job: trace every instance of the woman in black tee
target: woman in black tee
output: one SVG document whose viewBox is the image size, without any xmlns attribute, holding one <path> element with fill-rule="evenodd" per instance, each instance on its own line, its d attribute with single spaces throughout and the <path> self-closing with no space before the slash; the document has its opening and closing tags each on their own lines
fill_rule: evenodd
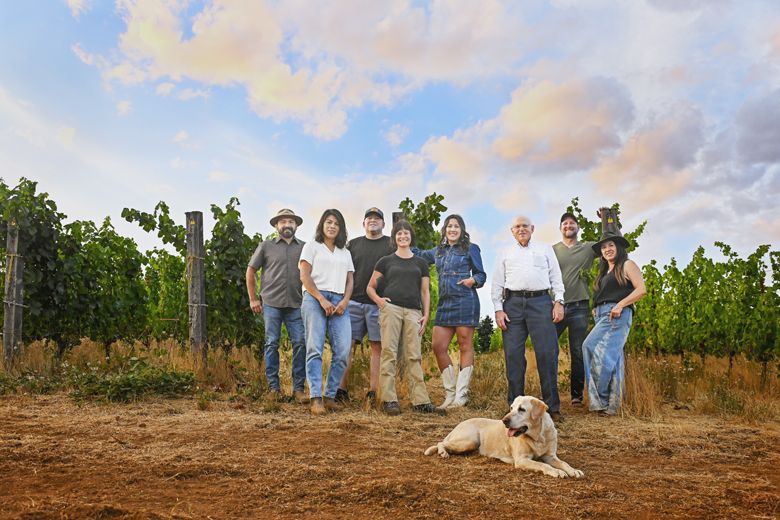
<svg viewBox="0 0 780 520">
<path fill-rule="evenodd" d="M 414 240 L 414 233 L 410 224 L 402 219 L 394 225 L 391 236 L 397 248 L 395 253 L 381 258 L 376 265 L 366 291 L 371 300 L 380 308 L 380 326 L 382 347 L 379 384 L 383 410 L 390 415 L 399 415 L 400 411 L 395 387 L 396 363 L 399 345 L 403 344 L 406 363 L 407 382 L 413 410 L 422 413 L 446 413 L 435 408 L 431 402 L 425 386 L 421 364 L 421 346 L 420 339 L 425 330 L 430 310 L 429 275 L 427 263 L 419 257 L 415 257 L 411 250 Z M 384 283 L 383 297 L 378 296 L 376 289 L 380 278 Z"/>
</svg>

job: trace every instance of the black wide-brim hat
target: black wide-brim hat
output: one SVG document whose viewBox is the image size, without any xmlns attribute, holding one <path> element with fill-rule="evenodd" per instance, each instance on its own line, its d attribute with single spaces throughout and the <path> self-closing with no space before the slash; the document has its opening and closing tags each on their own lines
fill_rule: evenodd
<svg viewBox="0 0 780 520">
<path fill-rule="evenodd" d="M 627 249 L 630 248 L 630 243 L 621 233 L 616 210 L 604 207 L 600 209 L 602 220 L 602 235 L 601 239 L 591 246 L 592 248 L 599 257 L 601 256 L 601 247 L 605 242 L 612 241 L 622 246 Z"/>
<path fill-rule="evenodd" d="M 303 220 L 301 217 L 296 215 L 292 210 L 285 208 L 280 210 L 274 217 L 270 219 L 271 226 L 275 227 L 279 219 L 284 218 L 293 218 L 298 226 L 302 225 Z"/>
<path fill-rule="evenodd" d="M 601 254 L 601 247 L 605 242 L 612 241 L 622 246 L 627 249 L 629 249 L 631 245 L 629 241 L 626 238 L 619 234 L 615 235 L 611 234 L 603 234 L 601 239 L 597 242 L 592 245 L 593 250 L 600 258 Z"/>
</svg>

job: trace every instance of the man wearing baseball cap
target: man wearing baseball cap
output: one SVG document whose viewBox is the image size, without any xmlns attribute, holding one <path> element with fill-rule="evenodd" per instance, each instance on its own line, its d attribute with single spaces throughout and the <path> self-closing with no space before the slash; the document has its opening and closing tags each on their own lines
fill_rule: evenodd
<svg viewBox="0 0 780 520">
<path fill-rule="evenodd" d="M 582 345 L 588 333 L 589 313 L 589 296 L 588 280 L 585 274 L 589 272 L 597 256 L 591 247 L 595 242 L 578 241 L 579 224 L 574 214 L 566 212 L 560 218 L 561 241 L 552 246 L 561 270 L 565 290 L 564 297 L 564 319 L 556 324 L 558 339 L 568 327 L 571 366 L 570 375 L 571 406 L 578 406 L 582 405 L 585 378 L 584 373 Z"/>
<path fill-rule="evenodd" d="M 378 259 L 393 253 L 394 249 L 391 238 L 382 234 L 385 225 L 383 212 L 378 207 L 370 207 L 364 214 L 363 226 L 365 235 L 352 239 L 348 244 L 355 270 L 354 275 L 354 288 L 349 304 L 349 309 L 352 327 L 352 339 L 354 343 L 361 343 L 367 334 L 371 350 L 370 365 L 370 387 L 366 396 L 370 406 L 375 401 L 379 375 L 379 363 L 381 352 L 381 345 L 379 323 L 379 311 L 377 305 L 367 296 L 366 289 Z M 336 396 L 337 401 L 348 401 L 347 382 L 352 356 L 350 356 L 347 367 Z"/>
<path fill-rule="evenodd" d="M 286 208 L 281 210 L 269 221 L 279 235 L 261 242 L 249 262 L 246 273 L 246 284 L 252 312 L 263 315 L 265 328 L 264 361 L 270 400 L 279 400 L 281 396 L 279 373 L 279 342 L 281 334 L 281 324 L 285 324 L 292 346 L 292 369 L 293 397 L 299 404 L 309 403 L 308 395 L 304 391 L 306 376 L 305 362 L 306 358 L 304 327 L 301 313 L 302 289 L 298 264 L 304 242 L 295 237 L 295 232 L 302 222 L 302 218 L 298 216 L 291 210 Z M 259 298 L 256 289 L 256 272 L 261 269 L 261 290 Z"/>
</svg>

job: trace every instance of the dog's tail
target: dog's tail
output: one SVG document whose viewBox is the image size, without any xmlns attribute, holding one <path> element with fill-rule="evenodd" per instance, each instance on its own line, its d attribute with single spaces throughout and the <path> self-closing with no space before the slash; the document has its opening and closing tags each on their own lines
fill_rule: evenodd
<svg viewBox="0 0 780 520">
<path fill-rule="evenodd" d="M 431 446 L 424 451 L 424 454 L 427 456 L 431 455 L 437 452 L 438 448 L 438 445 L 434 445 L 432 446 Z"/>
</svg>

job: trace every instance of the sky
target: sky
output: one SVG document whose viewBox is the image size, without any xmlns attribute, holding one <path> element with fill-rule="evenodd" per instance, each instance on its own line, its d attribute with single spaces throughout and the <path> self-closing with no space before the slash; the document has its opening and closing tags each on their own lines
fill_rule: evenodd
<svg viewBox="0 0 780 520">
<path fill-rule="evenodd" d="M 497 252 L 511 242 L 510 222 L 516 214 L 529 214 L 536 227 L 534 238 L 551 244 L 560 240 L 559 217 L 574 196 L 592 220 L 598 207 L 620 202 L 624 230 L 648 222 L 633 257 L 640 265 L 656 258 L 662 266 L 673 256 L 685 265 L 699 244 L 716 257 L 715 240 L 727 242 L 744 256 L 761 244 L 780 245 L 780 3 L 776 0 L 497 0 L 275 1 L 43 0 L 32 2 L 4 2 L 0 10 L 0 176 L 11 186 L 22 176 L 37 181 L 71 220 L 111 218 L 119 233 L 133 237 L 143 250 L 160 245 L 157 239 L 119 217 L 124 206 L 150 212 L 163 199 L 183 224 L 185 211 L 204 211 L 207 236 L 211 229 L 210 204 L 224 205 L 237 196 L 248 234 L 272 232 L 268 220 L 280 208 L 289 207 L 305 219 L 298 236 L 310 240 L 323 209 L 334 207 L 345 213 L 350 237 L 361 235 L 364 209 L 378 205 L 388 216 L 406 196 L 417 202 L 432 192 L 442 194 L 449 212 L 462 214 L 473 241 L 480 245 L 489 274 Z M 491 311 L 488 288 L 480 290 L 484 313 Z"/>
</svg>

